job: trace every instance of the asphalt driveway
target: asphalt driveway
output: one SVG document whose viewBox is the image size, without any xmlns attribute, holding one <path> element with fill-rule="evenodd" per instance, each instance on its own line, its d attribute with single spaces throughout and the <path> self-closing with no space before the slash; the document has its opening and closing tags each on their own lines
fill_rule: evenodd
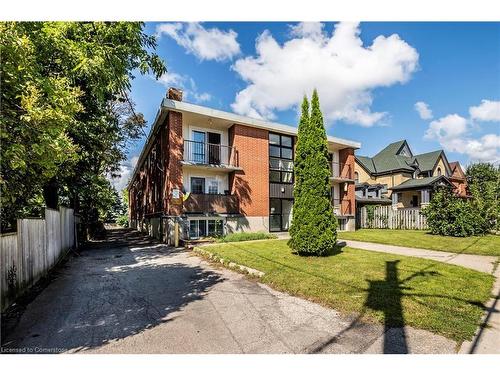
<svg viewBox="0 0 500 375">
<path fill-rule="evenodd" d="M 355 316 L 346 317 L 320 305 L 281 293 L 232 271 L 216 268 L 187 250 L 171 248 L 153 241 L 136 232 L 121 230 L 110 231 L 106 240 L 91 247 L 72 257 L 59 271 L 57 278 L 27 307 L 18 324 L 2 344 L 4 351 L 57 353 L 61 352 L 98 353 L 385 353 L 455 353 L 456 342 L 428 332 L 407 327 L 384 330 L 383 325 L 359 323 Z M 400 345 L 404 336 L 405 346 Z"/>
</svg>

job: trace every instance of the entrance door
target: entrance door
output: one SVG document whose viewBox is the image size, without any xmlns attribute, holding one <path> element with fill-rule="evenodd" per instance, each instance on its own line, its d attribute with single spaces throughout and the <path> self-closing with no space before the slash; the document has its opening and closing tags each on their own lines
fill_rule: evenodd
<svg viewBox="0 0 500 375">
<path fill-rule="evenodd" d="M 287 199 L 271 198 L 270 201 L 269 229 L 271 233 L 272 232 L 288 231 L 290 227 L 292 219 L 293 200 Z"/>
<path fill-rule="evenodd" d="M 208 150 L 209 164 L 216 164 L 216 165 L 220 164 L 221 160 L 221 135 L 218 133 L 212 133 L 208 132 L 208 144 L 209 142 Z"/>
</svg>

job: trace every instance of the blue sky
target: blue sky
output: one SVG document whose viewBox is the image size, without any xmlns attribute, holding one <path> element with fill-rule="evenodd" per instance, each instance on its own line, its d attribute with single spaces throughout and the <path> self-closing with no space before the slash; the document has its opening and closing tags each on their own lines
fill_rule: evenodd
<svg viewBox="0 0 500 375">
<path fill-rule="evenodd" d="M 182 87 L 186 92 L 186 101 L 297 126 L 297 105 L 304 93 L 310 94 L 314 86 L 318 88 L 328 134 L 361 142 L 360 155 L 372 155 L 392 141 L 407 138 L 415 154 L 444 148 L 450 161 L 458 160 L 464 165 L 477 160 L 499 162 L 500 148 L 500 23 L 398 23 L 394 22 L 349 24 L 324 23 L 320 24 L 274 23 L 146 23 L 146 33 L 159 35 L 157 52 L 166 61 L 168 73 L 161 81 L 138 75 L 132 84 L 132 98 L 150 126 L 168 86 Z M 143 139 L 130 148 L 128 165 L 133 164 L 143 145 Z M 424 110 L 421 116 L 414 106 L 418 101 Z"/>
</svg>

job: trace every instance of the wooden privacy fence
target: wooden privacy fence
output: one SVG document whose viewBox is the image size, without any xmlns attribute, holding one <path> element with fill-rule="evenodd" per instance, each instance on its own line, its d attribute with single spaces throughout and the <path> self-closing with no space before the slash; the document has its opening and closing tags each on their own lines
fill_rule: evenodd
<svg viewBox="0 0 500 375">
<path fill-rule="evenodd" d="M 426 218 L 421 212 L 420 208 L 407 208 L 394 210 L 391 206 L 364 206 L 359 209 L 357 213 L 357 223 L 359 228 L 397 229 L 411 229 L 424 230 L 428 229 Z"/>
<path fill-rule="evenodd" d="M 67 251 L 75 245 L 75 219 L 73 210 L 61 206 L 59 210 L 45 209 L 45 219 L 18 219 L 16 233 L 4 234 L 0 235 L 0 269 L 1 291 L 1 307 L 2 311 L 28 288 L 35 283 L 52 268 Z"/>
</svg>

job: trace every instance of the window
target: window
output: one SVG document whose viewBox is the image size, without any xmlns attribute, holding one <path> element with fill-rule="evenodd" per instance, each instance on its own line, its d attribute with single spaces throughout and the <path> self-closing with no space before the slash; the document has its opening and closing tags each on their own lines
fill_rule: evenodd
<svg viewBox="0 0 500 375">
<path fill-rule="evenodd" d="M 269 133 L 269 143 L 275 145 L 280 145 L 280 135 L 276 134 Z"/>
<path fill-rule="evenodd" d="M 208 220 L 208 236 L 222 236 L 223 234 L 223 221 L 221 220 Z"/>
<path fill-rule="evenodd" d="M 270 156 L 275 157 L 280 157 L 280 147 L 272 145 L 271 144 L 269 150 Z"/>
<path fill-rule="evenodd" d="M 291 148 L 281 148 L 281 157 L 287 159 L 293 159 L 293 153 Z"/>
<path fill-rule="evenodd" d="M 218 181 L 215 179 L 211 179 L 209 180 L 208 181 L 208 193 L 211 194 L 218 194 L 219 192 L 218 185 Z"/>
<path fill-rule="evenodd" d="M 206 220 L 190 220 L 189 223 L 189 237 L 192 239 L 196 239 L 201 237 L 205 237 L 207 233 L 206 230 Z"/>
<path fill-rule="evenodd" d="M 440 176 L 442 175 L 442 172 L 440 167 L 438 167 L 437 170 L 437 175 Z"/>
<path fill-rule="evenodd" d="M 290 136 L 281 135 L 270 133 L 269 136 L 269 152 L 270 156 L 269 163 L 269 178 L 271 183 L 278 183 L 293 184 L 293 138 Z"/>
<path fill-rule="evenodd" d="M 359 183 L 359 173 L 357 172 L 354 173 L 355 181 L 357 183 Z"/>
<path fill-rule="evenodd" d="M 189 239 L 197 239 L 202 237 L 211 236 L 218 236 L 223 235 L 223 220 L 216 219 L 210 220 L 203 220 L 194 219 L 189 221 Z"/>
<path fill-rule="evenodd" d="M 205 192 L 205 179 L 203 178 L 195 177 L 191 177 L 191 193 L 196 194 L 204 194 Z"/>
</svg>

